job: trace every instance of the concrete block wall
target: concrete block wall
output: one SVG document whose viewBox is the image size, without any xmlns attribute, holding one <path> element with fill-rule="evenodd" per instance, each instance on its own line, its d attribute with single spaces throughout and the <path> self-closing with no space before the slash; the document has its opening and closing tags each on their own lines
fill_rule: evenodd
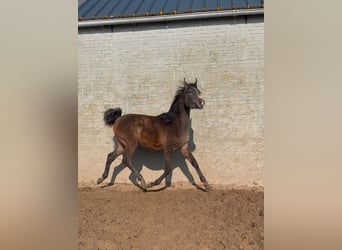
<svg viewBox="0 0 342 250">
<path fill-rule="evenodd" d="M 190 82 L 197 78 L 199 87 L 206 102 L 205 109 L 191 111 L 193 135 L 193 153 L 209 183 L 216 184 L 263 185 L 264 181 L 264 28 L 264 22 L 246 23 L 212 23 L 206 25 L 197 23 L 193 25 L 171 24 L 163 24 L 150 26 L 128 27 L 120 29 L 98 28 L 79 31 L 78 41 L 79 123 L 78 127 L 79 165 L 79 183 L 95 183 L 103 171 L 107 153 L 113 150 L 113 130 L 104 126 L 102 118 L 105 110 L 111 107 L 121 107 L 124 113 L 141 113 L 151 115 L 157 115 L 168 110 L 176 90 L 184 77 Z M 138 151 L 134 162 L 147 181 L 152 181 L 162 173 L 163 165 L 162 155 L 157 153 Z M 191 165 L 176 152 L 173 167 L 172 182 L 200 181 Z M 130 171 L 121 164 L 121 156 L 112 165 L 107 182 L 113 180 L 117 183 L 130 183 Z M 117 169 L 113 172 L 115 165 Z"/>
</svg>

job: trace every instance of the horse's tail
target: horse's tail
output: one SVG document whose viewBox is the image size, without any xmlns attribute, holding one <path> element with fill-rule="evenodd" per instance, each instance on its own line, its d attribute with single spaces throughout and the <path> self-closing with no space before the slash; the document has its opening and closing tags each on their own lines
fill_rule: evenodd
<svg viewBox="0 0 342 250">
<path fill-rule="evenodd" d="M 105 125 L 108 126 L 113 126 L 117 118 L 121 117 L 122 111 L 122 109 L 118 107 L 119 108 L 109 109 L 104 112 L 104 117 L 103 117 Z"/>
</svg>

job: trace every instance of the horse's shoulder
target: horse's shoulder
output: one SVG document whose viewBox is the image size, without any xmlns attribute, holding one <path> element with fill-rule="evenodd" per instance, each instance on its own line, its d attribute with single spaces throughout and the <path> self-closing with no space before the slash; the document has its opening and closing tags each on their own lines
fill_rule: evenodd
<svg viewBox="0 0 342 250">
<path fill-rule="evenodd" d="M 172 113 L 166 112 L 167 113 L 163 113 L 158 116 L 157 115 L 158 121 L 160 121 L 162 123 L 167 124 L 172 122 L 173 120 L 174 122 L 175 117 Z"/>
</svg>

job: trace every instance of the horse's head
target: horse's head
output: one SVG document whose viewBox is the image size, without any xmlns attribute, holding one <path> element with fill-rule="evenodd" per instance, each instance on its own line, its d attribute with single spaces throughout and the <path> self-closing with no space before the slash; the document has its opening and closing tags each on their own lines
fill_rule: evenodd
<svg viewBox="0 0 342 250">
<path fill-rule="evenodd" d="M 193 108 L 202 109 L 204 106 L 205 102 L 200 96 L 201 93 L 197 87 L 197 78 L 194 83 L 188 83 L 184 78 L 184 89 L 183 93 L 185 106 L 189 108 Z"/>
</svg>

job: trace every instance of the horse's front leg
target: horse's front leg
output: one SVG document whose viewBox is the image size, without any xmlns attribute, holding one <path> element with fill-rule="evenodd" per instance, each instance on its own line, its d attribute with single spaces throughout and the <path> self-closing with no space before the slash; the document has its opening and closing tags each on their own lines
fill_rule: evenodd
<svg viewBox="0 0 342 250">
<path fill-rule="evenodd" d="M 209 190 L 209 185 L 206 179 L 201 171 L 197 162 L 195 158 L 191 152 L 189 151 L 188 144 L 186 144 L 181 148 L 181 152 L 187 160 L 189 160 L 192 165 L 196 170 L 201 181 L 204 185 L 206 190 Z"/>
<path fill-rule="evenodd" d="M 156 185 L 159 185 L 164 178 L 169 174 L 170 174 L 171 170 L 171 164 L 172 150 L 170 149 L 164 149 L 164 154 L 165 166 L 164 173 L 157 179 L 155 181 L 148 184 L 148 187 L 152 187 Z"/>
</svg>

